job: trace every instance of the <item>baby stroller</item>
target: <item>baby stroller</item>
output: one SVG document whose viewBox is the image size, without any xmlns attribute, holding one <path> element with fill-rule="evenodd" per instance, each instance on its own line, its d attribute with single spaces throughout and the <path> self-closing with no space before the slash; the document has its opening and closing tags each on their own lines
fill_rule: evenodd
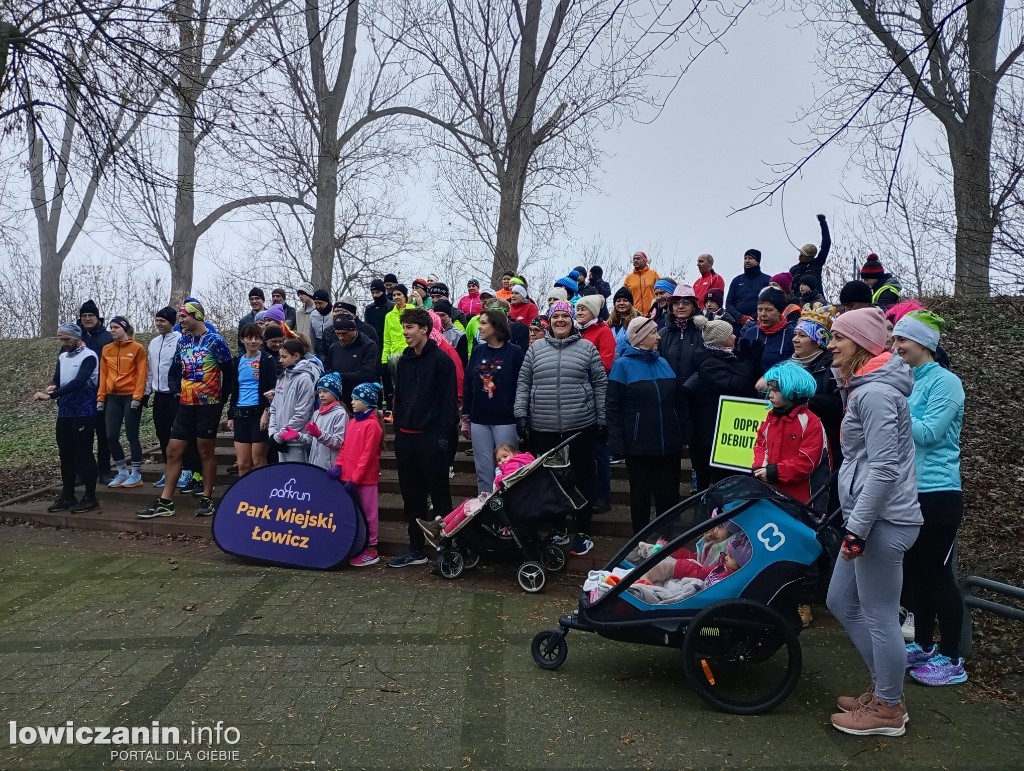
<svg viewBox="0 0 1024 771">
<path fill-rule="evenodd" d="M 433 569 L 447 579 L 457 579 L 465 569 L 477 567 L 482 557 L 523 560 L 517 569 L 517 583 L 527 593 L 541 592 L 545 585 L 547 572 L 559 572 L 567 563 L 566 554 L 553 538 L 550 528 L 561 526 L 569 512 L 578 511 L 587 501 L 575 486 L 568 458 L 568 445 L 575 436 L 564 442 L 503 479 L 496 490 L 475 513 L 468 515 L 453 532 L 431 544 L 438 550 Z M 537 530 L 545 526 L 549 532 L 543 538 Z"/>
<path fill-rule="evenodd" d="M 802 627 L 797 612 L 796 590 L 809 565 L 819 557 L 824 544 L 830 553 L 838 543 L 838 534 L 808 506 L 794 500 L 753 477 L 733 476 L 677 504 L 633 537 L 607 565 L 607 584 L 582 595 L 576 611 L 560 617 L 558 629 L 539 632 L 532 641 L 531 652 L 536 663 L 544 669 L 557 669 L 565 662 L 568 651 L 566 637 L 570 630 L 593 632 L 612 640 L 681 648 L 684 672 L 699 694 L 716 709 L 735 714 L 759 714 L 775 707 L 789 697 L 800 675 L 802 658 L 798 635 Z M 649 584 L 643 576 L 662 560 L 681 558 L 684 548 L 700 554 L 709 547 L 697 540 L 702 532 L 719 525 L 734 538 L 750 541 L 744 552 L 745 564 L 709 586 L 695 589 L 694 579 L 673 579 L 661 585 Z M 717 509 L 714 520 L 705 520 L 699 515 L 704 505 Z M 640 546 L 657 542 L 661 547 Z"/>
</svg>

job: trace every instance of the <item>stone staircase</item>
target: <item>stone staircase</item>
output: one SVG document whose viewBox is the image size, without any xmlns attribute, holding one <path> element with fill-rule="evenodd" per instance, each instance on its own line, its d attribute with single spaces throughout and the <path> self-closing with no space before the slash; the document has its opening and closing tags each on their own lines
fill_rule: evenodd
<svg viewBox="0 0 1024 771">
<path fill-rule="evenodd" d="M 164 472 L 157 453 L 147 454 L 143 470 L 144 486 L 131 489 L 110 489 L 102 485 L 96 490 L 102 509 L 82 514 L 73 514 L 67 511 L 52 513 L 45 511 L 57 493 L 56 487 L 31 497 L 13 500 L 0 507 L 0 517 L 54 526 L 118 532 L 132 532 L 166 536 L 181 535 L 211 537 L 211 519 L 195 517 L 192 496 L 176 495 L 177 511 L 175 517 L 139 519 L 134 514 L 160 494 L 152 485 Z M 625 466 L 612 466 L 612 511 L 594 515 L 592 531 L 596 549 L 582 558 L 572 558 L 568 568 L 575 572 L 583 572 L 603 566 L 631 534 L 628 500 L 628 481 Z M 407 533 L 389 424 L 386 431 L 386 449 L 381 458 L 379 517 L 380 521 L 379 548 L 382 554 L 396 554 L 407 546 Z M 455 476 L 451 481 L 452 498 L 456 503 L 476 494 L 474 459 L 465 452 L 471 445 L 461 438 L 455 464 Z M 222 433 L 217 436 L 216 454 L 218 461 L 215 501 L 237 477 L 228 474 L 227 469 L 235 462 L 231 434 Z M 682 494 L 687 495 L 690 488 L 689 461 L 684 459 Z"/>
</svg>

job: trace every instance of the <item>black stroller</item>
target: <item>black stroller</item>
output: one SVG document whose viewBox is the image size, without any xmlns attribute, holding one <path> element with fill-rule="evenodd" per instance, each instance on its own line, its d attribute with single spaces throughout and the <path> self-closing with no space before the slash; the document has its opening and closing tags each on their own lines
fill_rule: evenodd
<svg viewBox="0 0 1024 771">
<path fill-rule="evenodd" d="M 648 525 L 616 554 L 602 572 L 592 572 L 576 611 L 560 617 L 558 629 L 538 632 L 531 645 L 532 658 L 544 669 L 557 669 L 565 662 L 568 651 L 566 638 L 570 630 L 593 632 L 612 640 L 681 648 L 684 672 L 701 696 L 717 709 L 735 714 L 755 714 L 768 711 L 784 701 L 794 688 L 801 672 L 802 658 L 798 635 L 802 627 L 797 612 L 796 590 L 808 567 L 822 554 L 823 543 L 830 554 L 838 549 L 838 534 L 808 506 L 794 500 L 751 476 L 733 476 L 683 501 Z M 644 576 L 669 557 L 677 561 L 663 565 L 655 574 L 673 576 L 657 584 Z M 704 505 L 717 511 L 709 521 L 700 514 Z M 709 563 L 715 565 L 704 578 Z"/>
<path fill-rule="evenodd" d="M 516 581 L 525 592 L 539 593 L 546 585 L 546 573 L 561 571 L 567 564 L 566 554 L 555 540 L 552 528 L 563 526 L 567 515 L 586 506 L 586 500 L 575 486 L 568 458 L 568 444 L 576 437 L 572 437 L 503 479 L 497 490 L 484 500 L 478 510 L 468 515 L 453 532 L 440 537 L 424 528 L 428 542 L 438 550 L 433 569 L 446 579 L 456 579 L 467 569 L 476 567 L 481 559 L 520 560 Z M 548 533 L 542 537 L 541 529 Z"/>
</svg>

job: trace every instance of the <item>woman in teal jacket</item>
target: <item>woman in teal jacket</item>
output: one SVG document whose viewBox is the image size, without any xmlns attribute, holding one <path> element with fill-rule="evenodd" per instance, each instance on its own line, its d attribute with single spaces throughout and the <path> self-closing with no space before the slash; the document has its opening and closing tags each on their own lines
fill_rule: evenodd
<svg viewBox="0 0 1024 771">
<path fill-rule="evenodd" d="M 907 664 L 912 678 L 926 685 L 937 686 L 963 683 L 968 679 L 959 653 L 964 611 L 953 570 L 952 553 L 957 531 L 963 516 L 959 442 L 964 412 L 965 395 L 960 379 L 935 361 L 935 355 L 944 321 L 932 312 L 919 309 L 904 316 L 893 329 L 894 349 L 913 369 L 914 387 L 908 400 L 912 422 L 919 501 L 924 521 L 917 540 L 906 555 L 904 566 L 905 605 L 915 615 L 915 640 L 907 646 Z M 942 641 L 936 647 L 932 640 L 937 617 Z"/>
</svg>

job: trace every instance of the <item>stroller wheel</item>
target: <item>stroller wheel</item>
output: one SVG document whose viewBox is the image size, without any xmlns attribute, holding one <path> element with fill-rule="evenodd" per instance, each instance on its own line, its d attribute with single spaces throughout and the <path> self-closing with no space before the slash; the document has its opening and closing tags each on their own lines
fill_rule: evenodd
<svg viewBox="0 0 1024 771">
<path fill-rule="evenodd" d="M 458 552 L 454 550 L 446 550 L 439 555 L 438 562 L 438 569 L 443 578 L 450 579 L 456 579 L 462 574 L 464 567 L 464 560 L 462 555 Z"/>
<path fill-rule="evenodd" d="M 542 669 L 553 670 L 560 668 L 564 663 L 567 657 L 567 643 L 565 637 L 565 633 L 559 630 L 545 630 L 538 633 L 533 639 L 531 646 L 531 653 L 534 660 Z"/>
<path fill-rule="evenodd" d="M 462 549 L 464 558 L 464 567 L 467 569 L 472 569 L 478 566 L 481 558 L 479 553 L 471 549 L 463 547 Z"/>
<path fill-rule="evenodd" d="M 792 627 L 778 611 L 762 603 L 744 599 L 733 599 L 714 603 L 698 613 L 686 627 L 682 650 L 684 671 L 700 696 L 717 709 L 731 714 L 748 715 L 763 713 L 781 704 L 793 690 L 799 677 L 802 664 L 802 654 L 797 636 Z"/>
<path fill-rule="evenodd" d="M 535 593 L 539 592 L 543 589 L 546 582 L 546 577 L 544 569 L 539 562 L 529 561 L 521 564 L 517 572 L 517 581 L 520 587 L 527 593 Z"/>
<path fill-rule="evenodd" d="M 566 566 L 567 560 L 563 551 L 557 546 L 553 544 L 547 544 L 543 550 L 543 559 L 544 567 L 547 571 L 554 572 L 559 572 Z"/>
</svg>

